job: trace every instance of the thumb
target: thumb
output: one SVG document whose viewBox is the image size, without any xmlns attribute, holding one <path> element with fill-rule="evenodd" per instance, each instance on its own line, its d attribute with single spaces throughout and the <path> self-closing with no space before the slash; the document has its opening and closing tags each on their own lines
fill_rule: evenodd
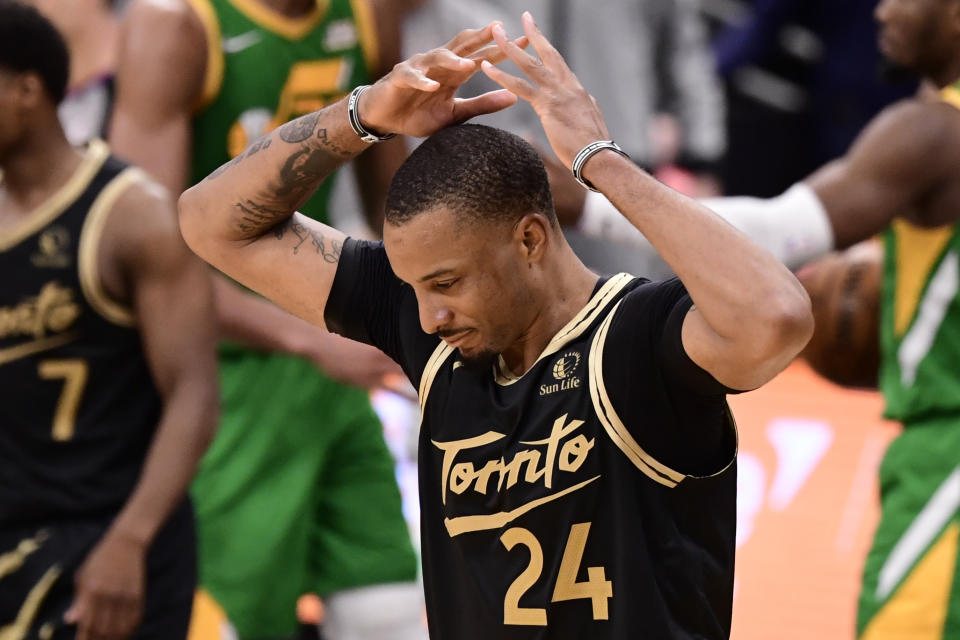
<svg viewBox="0 0 960 640">
<path fill-rule="evenodd" d="M 85 604 L 81 596 L 76 596 L 70 606 L 64 614 L 63 619 L 66 624 L 73 625 L 77 624 L 84 615 L 86 610 Z"/>
</svg>

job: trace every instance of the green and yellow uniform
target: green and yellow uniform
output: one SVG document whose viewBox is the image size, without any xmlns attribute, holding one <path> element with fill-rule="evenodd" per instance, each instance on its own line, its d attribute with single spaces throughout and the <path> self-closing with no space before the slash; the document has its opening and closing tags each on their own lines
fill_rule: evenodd
<svg viewBox="0 0 960 640">
<path fill-rule="evenodd" d="M 222 606 L 242 638 L 280 637 L 296 631 L 295 599 L 304 592 L 326 594 L 349 588 L 416 579 L 417 562 L 403 518 L 393 464 L 366 392 L 332 382 L 305 360 L 279 353 L 263 353 L 227 343 L 219 349 L 223 415 L 218 434 L 203 462 L 192 489 L 199 522 L 201 583 Z M 338 99 L 356 85 L 368 82 L 376 53 L 370 11 L 363 0 L 319 0 L 314 11 L 298 20 L 280 16 L 253 0 L 189 0 L 207 31 L 208 58 L 203 100 L 194 119 L 192 176 L 195 183 L 242 150 L 248 143 L 277 126 Z M 326 223 L 330 186 L 329 180 L 301 211 Z"/>
<path fill-rule="evenodd" d="M 957 552 L 960 539 L 960 294 L 960 223 L 932 229 L 919 228 L 904 220 L 896 220 L 884 234 L 885 258 L 881 318 L 881 356 L 880 387 L 886 402 L 885 416 L 903 423 L 904 431 L 889 447 L 880 469 L 882 515 L 865 568 L 858 618 L 858 636 L 864 640 L 937 640 L 960 637 L 960 569 Z M 943 100 L 960 108 L 960 86 L 954 85 L 940 93 Z"/>
</svg>

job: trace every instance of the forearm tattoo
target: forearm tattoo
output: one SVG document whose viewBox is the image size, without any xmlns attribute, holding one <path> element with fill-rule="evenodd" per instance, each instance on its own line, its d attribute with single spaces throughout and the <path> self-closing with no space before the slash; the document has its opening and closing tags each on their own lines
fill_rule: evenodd
<svg viewBox="0 0 960 640">
<path fill-rule="evenodd" d="M 256 140 L 245 150 L 210 173 L 204 180 L 209 180 L 214 179 L 225 173 L 227 169 L 254 155 L 258 152 L 269 147 L 272 143 L 272 139 L 268 134 Z"/>
<path fill-rule="evenodd" d="M 319 184 L 347 159 L 353 156 L 354 152 L 344 149 L 328 136 L 326 128 L 318 127 L 323 115 L 321 111 L 308 114 L 287 123 L 277 129 L 276 138 L 295 146 L 282 163 L 276 176 L 268 181 L 266 187 L 258 190 L 253 198 L 248 198 L 233 205 L 237 213 L 234 226 L 246 236 L 253 237 L 261 235 L 286 219 L 311 196 Z M 241 154 L 212 173 L 207 179 L 213 179 L 262 150 L 270 147 L 275 138 L 271 133 L 255 142 Z M 324 246 L 316 249 L 326 260 L 336 262 L 340 250 Z"/>
<path fill-rule="evenodd" d="M 282 240 L 288 232 L 296 238 L 296 242 L 293 248 L 293 254 L 298 254 L 302 245 L 309 239 L 316 253 L 322 256 L 327 263 L 339 263 L 342 247 L 342 241 L 328 238 L 319 231 L 311 229 L 300 223 L 290 219 L 274 228 L 274 235 L 278 240 Z"/>
</svg>

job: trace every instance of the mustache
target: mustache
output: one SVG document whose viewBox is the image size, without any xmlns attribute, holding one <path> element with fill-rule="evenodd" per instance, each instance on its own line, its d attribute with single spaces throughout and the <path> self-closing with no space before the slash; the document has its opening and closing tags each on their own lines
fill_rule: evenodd
<svg viewBox="0 0 960 640">
<path fill-rule="evenodd" d="M 437 335 L 442 338 L 447 338 L 455 336 L 467 332 L 473 329 L 466 327 L 461 328 L 455 328 L 441 329 L 437 331 Z"/>
</svg>

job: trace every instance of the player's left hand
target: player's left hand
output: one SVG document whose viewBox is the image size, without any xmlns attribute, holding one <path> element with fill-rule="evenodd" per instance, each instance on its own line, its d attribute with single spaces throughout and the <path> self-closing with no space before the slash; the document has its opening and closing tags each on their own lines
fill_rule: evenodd
<svg viewBox="0 0 960 640">
<path fill-rule="evenodd" d="M 525 33 L 539 59 L 527 53 L 510 40 L 499 23 L 491 25 L 492 36 L 506 57 L 515 63 L 536 85 L 507 73 L 487 62 L 481 62 L 483 71 L 493 80 L 517 96 L 529 102 L 538 114 L 552 148 L 562 163 L 569 169 L 577 152 L 589 143 L 610 138 L 603 117 L 595 100 L 582 86 L 559 53 L 541 33 L 530 13 L 525 11 L 522 18 Z"/>
<path fill-rule="evenodd" d="M 481 29 L 468 29 L 461 32 L 442 47 L 416 55 L 396 65 L 392 71 L 381 79 L 362 95 L 357 106 L 357 113 L 364 126 L 380 133 L 397 133 L 420 137 L 426 137 L 445 127 L 463 122 L 475 116 L 498 111 L 515 104 L 516 97 L 508 91 L 497 90 L 469 99 L 455 98 L 456 90 L 477 71 L 481 62 L 495 63 L 504 59 L 502 48 L 495 45 L 484 46 L 493 41 L 492 27 L 500 23 L 492 23 Z M 525 36 L 511 43 L 520 50 L 528 44 Z"/>
<path fill-rule="evenodd" d="M 146 549 L 143 544 L 130 538 L 108 531 L 87 557 L 76 574 L 74 600 L 64 616 L 65 623 L 77 625 L 76 640 L 120 640 L 130 637 L 142 619 L 145 594 L 145 563 Z"/>
</svg>

